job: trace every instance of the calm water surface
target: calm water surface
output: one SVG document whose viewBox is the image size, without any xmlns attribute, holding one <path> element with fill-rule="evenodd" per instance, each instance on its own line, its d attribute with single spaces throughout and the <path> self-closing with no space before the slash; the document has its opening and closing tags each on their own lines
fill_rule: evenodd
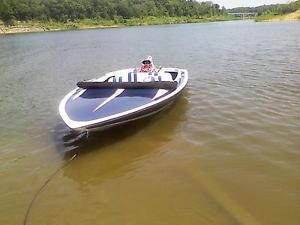
<svg viewBox="0 0 300 225">
<path fill-rule="evenodd" d="M 0 224 L 7 225 L 22 224 L 28 205 L 37 191 L 52 174 L 66 163 L 75 152 L 77 157 L 59 171 L 38 196 L 31 209 L 27 224 L 71 225 L 168 225 L 231 225 L 235 224 L 250 225 L 297 225 L 300 220 L 300 22 L 258 23 L 249 21 L 200 24 L 157 26 L 12 35 L 0 36 Z M 110 71 L 139 65 L 139 60 L 148 55 L 152 55 L 157 65 L 187 68 L 190 73 L 190 81 L 185 91 L 172 108 L 151 118 L 106 132 L 93 134 L 86 140 L 71 134 L 58 115 L 58 105 L 60 100 L 79 80 L 96 77 Z"/>
</svg>

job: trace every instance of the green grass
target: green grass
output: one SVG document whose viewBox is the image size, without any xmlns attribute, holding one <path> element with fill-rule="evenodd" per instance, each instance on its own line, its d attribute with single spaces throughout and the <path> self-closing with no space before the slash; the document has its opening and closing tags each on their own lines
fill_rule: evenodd
<svg viewBox="0 0 300 225">
<path fill-rule="evenodd" d="M 117 19 L 116 24 L 121 24 L 127 26 L 131 26 L 152 25 L 173 24 L 196 23 L 207 22 L 223 21 L 232 20 L 236 18 L 229 16 L 223 16 L 203 17 L 152 17 L 148 16 L 150 17 L 137 18 L 125 19 L 118 20 Z"/>
<path fill-rule="evenodd" d="M 262 15 L 255 18 L 255 22 L 259 22 L 266 21 L 274 19 L 277 15 L 271 14 L 264 14 L 266 15 Z"/>
</svg>

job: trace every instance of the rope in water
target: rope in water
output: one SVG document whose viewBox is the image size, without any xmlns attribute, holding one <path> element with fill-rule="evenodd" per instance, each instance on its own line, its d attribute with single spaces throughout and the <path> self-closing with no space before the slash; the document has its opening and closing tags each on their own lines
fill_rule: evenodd
<svg viewBox="0 0 300 225">
<path fill-rule="evenodd" d="M 44 183 L 35 194 L 30 203 L 28 206 L 23 222 L 23 225 L 26 225 L 27 223 L 30 212 L 33 205 L 38 196 L 51 180 L 55 177 L 58 172 L 68 165 L 77 155 L 78 154 L 74 154 L 71 158 L 55 171 Z"/>
</svg>

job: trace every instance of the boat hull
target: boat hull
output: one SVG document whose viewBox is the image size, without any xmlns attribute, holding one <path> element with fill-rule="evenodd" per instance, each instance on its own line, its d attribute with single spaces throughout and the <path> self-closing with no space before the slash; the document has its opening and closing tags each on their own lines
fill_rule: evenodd
<svg viewBox="0 0 300 225">
<path fill-rule="evenodd" d="M 134 113 L 126 115 L 122 117 L 120 117 L 102 122 L 93 124 L 89 126 L 82 128 L 76 130 L 80 131 L 84 130 L 95 131 L 99 131 L 104 130 L 120 125 L 130 122 L 145 118 L 151 116 L 160 112 L 170 107 L 172 104 L 176 99 L 176 97 L 173 98 L 168 100 L 162 103 L 149 108 L 134 112 Z"/>
<path fill-rule="evenodd" d="M 188 76 L 187 71 L 173 68 L 166 68 L 173 73 L 171 82 L 177 85 L 164 85 L 162 80 L 160 83 L 152 88 L 144 83 L 143 82 L 140 88 L 138 82 L 132 85 L 126 81 L 126 87 L 130 84 L 129 88 L 119 88 L 125 86 L 122 84 L 113 82 L 108 84 L 106 83 L 102 84 L 101 82 L 107 82 L 111 75 L 110 73 L 103 77 L 85 83 L 81 83 L 81 85 L 91 85 L 91 88 L 85 86 L 86 88 L 79 88 L 75 89 L 65 96 L 61 102 L 59 108 L 60 115 L 66 124 L 72 129 L 81 131 L 86 130 L 92 131 L 95 130 L 102 130 L 152 115 L 161 111 L 170 105 L 180 94 L 187 82 Z M 121 74 L 123 79 L 128 74 L 122 75 L 125 70 L 120 71 L 115 71 Z M 131 70 L 130 69 L 125 71 L 126 73 Z M 177 76 L 173 75 L 176 71 Z M 169 72 L 168 76 L 172 77 Z M 153 77 L 152 83 L 155 82 Z"/>
</svg>

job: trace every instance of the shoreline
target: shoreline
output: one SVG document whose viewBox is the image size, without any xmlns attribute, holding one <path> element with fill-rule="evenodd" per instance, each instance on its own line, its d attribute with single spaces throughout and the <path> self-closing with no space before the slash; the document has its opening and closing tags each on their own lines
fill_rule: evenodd
<svg viewBox="0 0 300 225">
<path fill-rule="evenodd" d="M 101 25 L 97 26 L 90 26 L 75 28 L 54 28 L 46 29 L 41 26 L 31 26 L 21 25 L 23 26 L 16 25 L 18 26 L 14 26 L 7 28 L 3 28 L 5 27 L 0 26 L 0 35 L 20 34 L 27 33 L 34 33 L 47 32 L 66 31 L 76 30 L 95 29 L 103 29 L 114 28 L 125 27 L 123 26 L 118 25 L 106 26 Z"/>
<path fill-rule="evenodd" d="M 5 27 L 3 22 L 0 20 L 0 35 L 5 35 L 23 33 L 51 32 L 60 31 L 74 30 L 95 29 L 102 29 L 135 26 L 162 25 L 175 24 L 201 23 L 226 21 L 239 20 L 231 16 L 214 16 L 212 17 L 202 17 L 198 18 L 190 17 L 148 17 L 142 18 L 122 19 L 118 21 L 112 20 L 103 20 L 99 21 L 87 19 L 77 21 L 73 22 L 68 22 L 64 23 L 49 21 L 51 22 L 31 21 L 20 21 L 14 22 L 14 26 Z"/>
<path fill-rule="evenodd" d="M 1 24 L 0 25 L 0 35 L 20 34 L 25 33 L 33 33 L 46 32 L 67 31 L 74 30 L 95 29 L 101 29 L 114 28 L 123 27 L 119 25 L 104 25 L 84 26 L 77 26 L 75 27 L 69 24 L 65 24 L 63 27 L 62 25 L 55 27 L 57 26 L 50 26 L 50 27 L 39 22 L 38 23 L 26 22 L 18 22 L 18 24 L 8 27 L 6 27 Z"/>
</svg>

